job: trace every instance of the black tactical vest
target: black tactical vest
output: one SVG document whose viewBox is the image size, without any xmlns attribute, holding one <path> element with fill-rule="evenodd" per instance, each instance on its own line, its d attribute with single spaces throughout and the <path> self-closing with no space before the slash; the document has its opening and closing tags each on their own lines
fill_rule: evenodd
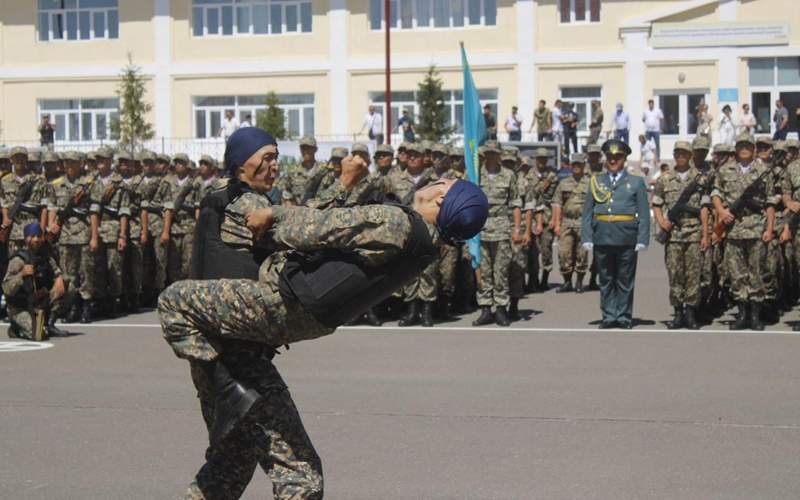
<svg viewBox="0 0 800 500">
<path fill-rule="evenodd" d="M 49 264 L 48 254 L 44 248 L 41 255 L 32 254 L 26 249 L 21 249 L 10 257 L 9 262 L 16 257 L 21 258 L 26 265 L 30 264 L 34 265 L 34 276 L 25 278 L 23 288 L 16 295 L 6 298 L 9 304 L 20 309 L 28 309 L 30 300 L 35 290 L 50 290 L 53 286 L 55 282 L 55 272 Z"/>
</svg>

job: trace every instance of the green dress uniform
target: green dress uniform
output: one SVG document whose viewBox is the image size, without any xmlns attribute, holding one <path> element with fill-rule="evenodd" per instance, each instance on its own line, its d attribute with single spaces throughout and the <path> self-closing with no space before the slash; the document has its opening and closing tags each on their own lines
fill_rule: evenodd
<svg viewBox="0 0 800 500">
<path fill-rule="evenodd" d="M 587 197 L 582 214 L 581 239 L 583 244 L 592 244 L 597 262 L 601 297 L 602 327 L 609 327 L 616 324 L 624 328 L 631 328 L 637 255 L 636 250 L 648 247 L 650 235 L 650 215 L 646 185 L 643 178 L 630 175 L 623 170 L 614 176 L 608 173 L 595 174 L 590 181 L 591 196 Z"/>
</svg>

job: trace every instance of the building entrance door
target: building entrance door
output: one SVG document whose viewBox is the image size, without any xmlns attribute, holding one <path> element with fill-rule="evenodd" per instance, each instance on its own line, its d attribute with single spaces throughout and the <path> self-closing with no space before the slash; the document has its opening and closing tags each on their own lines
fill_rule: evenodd
<svg viewBox="0 0 800 500">
<path fill-rule="evenodd" d="M 708 89 L 699 89 L 695 90 L 683 90 L 677 91 L 665 90 L 655 91 L 655 106 L 661 110 L 664 116 L 662 127 L 660 150 L 661 159 L 667 159 L 672 157 L 672 151 L 675 141 L 682 139 L 691 140 L 697 132 L 698 121 L 697 114 L 700 104 L 709 102 L 710 95 Z M 714 127 L 712 123 L 712 131 Z"/>
</svg>

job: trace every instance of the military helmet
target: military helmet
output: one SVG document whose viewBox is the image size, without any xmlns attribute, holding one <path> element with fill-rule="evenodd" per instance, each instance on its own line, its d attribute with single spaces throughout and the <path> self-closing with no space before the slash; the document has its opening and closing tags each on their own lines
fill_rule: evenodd
<svg viewBox="0 0 800 500">
<path fill-rule="evenodd" d="M 540 147 L 535 150 L 533 154 L 534 159 L 535 158 L 544 158 L 546 159 L 550 157 L 549 151 L 545 148 Z"/>
<path fill-rule="evenodd" d="M 132 153 L 128 150 L 124 149 L 121 149 L 117 152 L 116 157 L 117 161 L 121 160 L 132 161 L 135 159 L 135 154 Z"/>
<path fill-rule="evenodd" d="M 774 147 L 774 142 L 772 138 L 768 136 L 759 136 L 756 140 L 756 145 L 763 144 L 763 145 L 767 145 L 771 147 Z"/>
<path fill-rule="evenodd" d="M 602 154 L 602 149 L 600 145 L 596 144 L 591 144 L 587 146 L 586 150 L 587 154 L 591 154 L 594 153 Z"/>
<path fill-rule="evenodd" d="M 730 145 L 722 143 L 718 143 L 720 144 L 716 144 L 713 148 L 713 154 L 728 154 L 733 152 L 733 149 Z"/>
<path fill-rule="evenodd" d="M 800 149 L 800 141 L 796 139 L 787 139 L 786 141 L 786 145 L 787 149 Z"/>
<path fill-rule="evenodd" d="M 156 155 L 156 159 L 157 161 L 169 164 L 172 161 L 170 156 L 164 153 L 160 153 Z"/>
</svg>

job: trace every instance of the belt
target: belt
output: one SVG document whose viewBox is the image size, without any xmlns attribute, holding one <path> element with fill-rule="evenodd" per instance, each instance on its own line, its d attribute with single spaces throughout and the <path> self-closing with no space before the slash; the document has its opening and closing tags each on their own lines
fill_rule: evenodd
<svg viewBox="0 0 800 500">
<path fill-rule="evenodd" d="M 595 215 L 593 219 L 604 222 L 628 222 L 636 220 L 636 216 L 632 215 Z"/>
</svg>

